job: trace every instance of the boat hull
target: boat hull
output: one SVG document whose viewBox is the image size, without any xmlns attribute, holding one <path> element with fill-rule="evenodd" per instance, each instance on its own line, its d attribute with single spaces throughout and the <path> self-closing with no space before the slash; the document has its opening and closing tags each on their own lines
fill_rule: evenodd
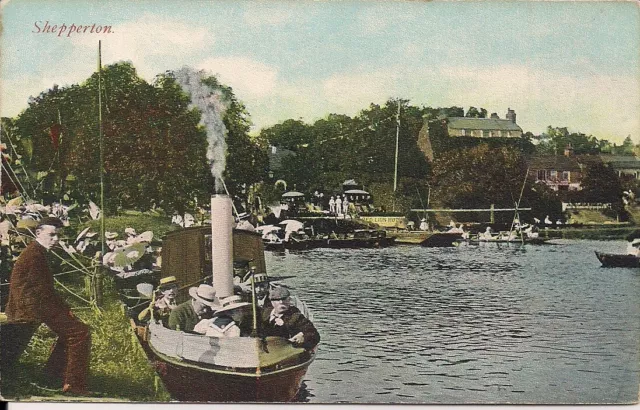
<svg viewBox="0 0 640 410">
<path fill-rule="evenodd" d="M 596 256 L 601 263 L 603 267 L 634 267 L 632 268 L 640 267 L 640 258 L 634 255 L 624 254 L 613 254 L 603 253 L 595 251 Z"/>
<path fill-rule="evenodd" d="M 180 357 L 165 354 L 153 344 L 155 330 L 131 320 L 131 326 L 149 361 L 173 399 L 182 402 L 261 402 L 289 402 L 296 399 L 306 372 L 315 357 L 315 350 L 307 350 L 291 355 L 283 354 L 282 347 L 291 344 L 272 337 L 264 339 L 258 344 L 263 346 L 264 354 L 263 359 L 270 355 L 276 356 L 276 360 L 260 360 L 261 366 L 245 367 L 247 362 L 240 357 L 240 352 L 248 352 L 248 356 L 252 356 L 251 349 L 246 349 L 248 338 L 231 338 L 223 340 L 199 335 L 187 335 L 192 341 L 183 340 L 175 344 L 171 343 L 170 352 L 185 349 Z M 182 333 L 166 329 L 162 332 L 178 335 Z M 194 337 L 201 342 L 199 346 L 193 344 Z M 235 346 L 235 352 L 229 352 L 228 346 Z M 251 338 L 250 345 L 261 340 Z M 162 338 L 155 338 L 156 342 L 162 343 Z M 217 361 L 228 365 L 215 365 Z"/>
<path fill-rule="evenodd" d="M 310 361 L 294 369 L 288 369 L 281 372 L 262 375 L 241 375 L 200 368 L 193 366 L 179 365 L 165 360 L 150 349 L 148 355 L 153 366 L 173 399 L 184 402 L 290 402 L 296 398 Z"/>
<path fill-rule="evenodd" d="M 420 243 L 421 246 L 428 247 L 449 247 L 454 246 L 454 243 L 463 239 L 462 234 L 458 233 L 451 233 L 443 232 L 441 233 L 434 233 L 430 235 Z"/>
</svg>

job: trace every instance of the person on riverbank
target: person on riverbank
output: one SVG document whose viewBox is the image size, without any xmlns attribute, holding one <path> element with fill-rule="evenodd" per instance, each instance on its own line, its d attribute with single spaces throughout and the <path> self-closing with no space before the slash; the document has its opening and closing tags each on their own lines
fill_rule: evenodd
<svg viewBox="0 0 640 410">
<path fill-rule="evenodd" d="M 343 211 L 342 211 L 346 218 L 347 214 L 348 216 L 349 204 L 350 204 L 345 194 L 344 200 L 342 202 L 342 207 Z"/>
<path fill-rule="evenodd" d="M 336 213 L 340 216 L 342 215 L 342 202 L 343 202 L 340 195 L 337 195 L 335 202 Z"/>
<path fill-rule="evenodd" d="M 215 301 L 215 290 L 211 285 L 202 284 L 197 287 L 193 287 L 189 288 L 189 293 L 191 299 L 179 305 L 171 311 L 168 321 L 168 325 L 169 329 L 189 332 L 193 332 L 195 327 L 202 319 L 211 318 L 213 310 L 220 306 Z"/>
<path fill-rule="evenodd" d="M 279 336 L 287 339 L 295 345 L 307 349 L 311 349 L 317 345 L 320 340 L 320 335 L 310 320 L 307 319 L 296 307 L 291 305 L 290 293 L 287 288 L 280 286 L 270 289 L 269 296 L 272 307 L 263 309 L 261 316 L 261 330 L 262 336 Z"/>
<path fill-rule="evenodd" d="M 59 337 L 52 348 L 45 370 L 46 375 L 54 379 L 63 378 L 63 392 L 78 395 L 86 395 L 91 341 L 89 327 L 75 316 L 62 297 L 54 290 L 54 278 L 47 260 L 47 253 L 59 242 L 58 231 L 64 225 L 59 218 L 46 217 L 40 221 L 35 230 L 35 240 L 30 243 L 19 256 L 12 271 L 6 312 L 9 322 L 18 325 L 20 336 L 11 339 L 12 347 L 16 349 L 16 356 L 10 359 L 16 360 L 28 343 L 39 324 L 43 323 Z M 7 363 L 2 363 L 4 369 Z"/>
<path fill-rule="evenodd" d="M 336 209 L 336 205 L 335 200 L 333 196 L 332 195 L 329 201 L 329 210 L 330 214 L 335 214 Z"/>
</svg>

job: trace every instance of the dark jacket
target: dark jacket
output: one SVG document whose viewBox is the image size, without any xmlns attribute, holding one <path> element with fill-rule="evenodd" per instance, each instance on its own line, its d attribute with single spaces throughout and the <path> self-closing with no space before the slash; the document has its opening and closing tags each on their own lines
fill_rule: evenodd
<svg viewBox="0 0 640 410">
<path fill-rule="evenodd" d="M 192 332 L 196 324 L 201 320 L 193 309 L 192 300 L 189 300 L 181 304 L 171 311 L 168 321 L 168 327 L 173 330 L 178 330 L 188 332 Z"/>
<path fill-rule="evenodd" d="M 6 309 L 7 318 L 10 322 L 39 323 L 45 319 L 63 311 L 69 312 L 70 308 L 55 290 L 54 285 L 54 279 L 47 260 L 47 251 L 44 247 L 34 240 L 22 251 L 13 268 L 10 279 L 9 294 Z"/>
<path fill-rule="evenodd" d="M 301 345 L 306 349 L 310 349 L 316 346 L 320 340 L 320 335 L 312 323 L 294 306 L 290 306 L 288 310 L 282 315 L 283 325 L 279 326 L 274 322 L 270 321 L 270 315 L 273 310 L 272 306 L 262 310 L 261 317 L 261 328 L 262 336 L 277 336 L 289 339 L 301 331 L 304 336 L 304 343 Z"/>
</svg>

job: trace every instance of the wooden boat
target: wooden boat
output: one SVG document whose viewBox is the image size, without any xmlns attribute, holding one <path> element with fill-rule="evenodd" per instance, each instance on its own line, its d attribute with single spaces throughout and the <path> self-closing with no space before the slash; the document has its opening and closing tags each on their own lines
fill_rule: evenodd
<svg viewBox="0 0 640 410">
<path fill-rule="evenodd" d="M 296 396 L 308 367 L 315 358 L 315 348 L 311 350 L 295 347 L 285 339 L 277 337 L 257 337 L 255 331 L 252 335 L 232 338 L 218 338 L 172 330 L 165 327 L 160 320 L 152 318 L 147 324 L 131 318 L 131 324 L 147 356 L 172 397 L 180 401 L 209 402 L 287 402 L 293 400 Z M 213 285 L 216 289 L 216 295 L 224 294 L 224 287 L 230 285 L 233 293 L 233 282 L 227 273 L 223 272 L 220 254 L 225 245 L 218 240 L 216 229 L 222 224 L 214 223 L 212 228 L 208 226 L 188 228 L 167 234 L 163 242 L 162 253 L 162 277 L 175 276 L 179 287 L 178 302 L 188 300 L 188 287 L 203 283 L 213 270 Z M 263 242 L 260 234 L 244 230 L 232 230 L 229 223 L 229 242 L 233 243 L 229 256 L 235 261 L 248 262 L 251 269 L 258 273 L 266 273 Z M 219 210 L 211 214 L 225 214 Z"/>
<path fill-rule="evenodd" d="M 524 240 L 518 237 L 514 239 L 507 239 L 501 238 L 495 237 L 497 238 L 487 239 L 477 238 L 469 239 L 469 243 L 488 243 L 511 244 L 527 244 L 540 245 L 545 244 L 551 239 L 538 237 L 532 238 L 525 237 Z"/>
<path fill-rule="evenodd" d="M 640 267 L 640 257 L 634 255 L 628 254 L 616 254 L 604 253 L 595 251 L 596 256 L 601 263 L 603 267 Z"/>
<path fill-rule="evenodd" d="M 449 247 L 454 246 L 455 243 L 461 241 L 463 237 L 462 233 L 442 232 L 433 232 L 424 239 L 420 244 L 421 246 L 428 247 Z"/>
</svg>

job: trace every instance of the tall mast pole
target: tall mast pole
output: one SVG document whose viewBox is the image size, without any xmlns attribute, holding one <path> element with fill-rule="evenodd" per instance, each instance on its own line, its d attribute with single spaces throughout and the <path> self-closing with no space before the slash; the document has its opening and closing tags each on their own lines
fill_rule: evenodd
<svg viewBox="0 0 640 410">
<path fill-rule="evenodd" d="M 396 135 L 395 154 L 394 177 L 394 189 L 393 187 L 394 194 L 393 207 L 393 211 L 395 211 L 395 198 L 397 187 L 397 183 L 398 161 L 399 141 L 400 121 L 400 101 L 398 98 L 397 102 L 398 106 L 397 117 L 396 119 L 397 123 Z"/>
<path fill-rule="evenodd" d="M 98 49 L 98 96 L 99 132 L 99 141 L 100 163 L 100 187 L 101 231 L 101 255 L 105 256 L 105 221 L 104 217 L 105 213 L 104 196 L 104 152 L 103 133 L 102 110 L 102 81 L 101 74 L 102 70 L 101 57 L 101 40 L 99 40 Z"/>
</svg>

